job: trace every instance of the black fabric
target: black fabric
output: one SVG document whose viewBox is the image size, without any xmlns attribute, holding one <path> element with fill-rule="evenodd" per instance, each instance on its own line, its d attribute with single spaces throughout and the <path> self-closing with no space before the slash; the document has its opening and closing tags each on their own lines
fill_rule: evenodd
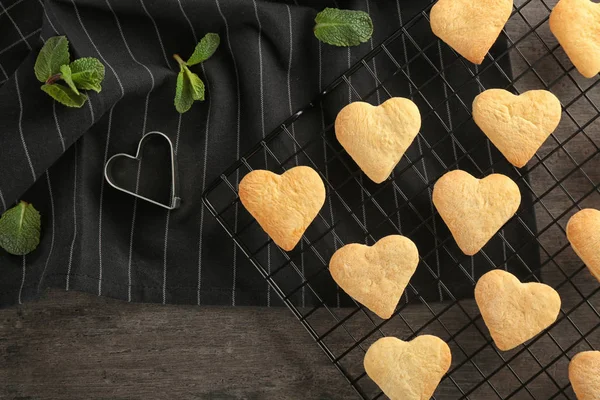
<svg viewBox="0 0 600 400">
<path fill-rule="evenodd" d="M 247 150 L 290 115 L 313 99 L 324 87 L 424 7 L 423 1 L 315 1 L 281 2 L 238 0 L 0 0 L 0 195 L 0 212 L 21 199 L 32 202 L 42 215 L 43 233 L 40 248 L 24 258 L 0 252 L 0 306 L 35 298 L 40 290 L 50 286 L 84 291 L 131 301 L 206 304 L 278 305 L 264 281 L 202 205 L 203 189 Z M 110 187 L 103 178 L 103 163 L 116 152 L 134 154 L 142 134 L 156 130 L 167 134 L 174 143 L 178 159 L 181 208 L 171 212 L 134 198 Z M 32 70 L 35 58 L 45 39 L 59 34 L 68 36 L 74 57 L 90 56 L 99 58 L 106 65 L 106 77 L 101 94 L 93 94 L 81 110 L 62 107 L 42 92 Z M 349 49 L 320 45 L 312 33 L 314 16 L 324 5 L 369 10 L 376 28 L 373 42 Z M 207 84 L 207 101 L 195 104 L 190 112 L 179 116 L 173 105 L 177 66 L 171 54 L 189 55 L 198 39 L 208 32 L 219 32 L 222 46 L 203 67 L 195 67 Z M 447 277 L 457 297 L 472 296 L 472 284 L 457 277 L 463 273 L 445 268 L 454 264 L 447 254 L 429 251 L 437 244 L 417 235 L 414 239 L 429 263 Z M 425 268 L 413 280 L 428 300 L 438 299 L 440 289 Z M 448 96 L 440 79 L 428 87 L 428 97 L 435 106 Z M 424 121 L 424 136 L 438 140 L 446 135 L 439 123 Z M 327 108 L 327 124 L 351 94 L 344 90 Z M 433 38 L 426 24 L 420 24 L 412 34 L 421 45 Z M 413 57 L 417 50 L 410 46 L 390 48 L 397 58 Z M 507 85 L 498 71 L 487 76 L 486 87 Z M 427 67 L 415 66 L 410 73 L 416 84 L 425 80 Z M 415 203 L 426 216 L 432 206 L 425 192 Z M 415 177 L 402 182 L 403 189 L 416 192 L 423 184 Z M 294 132 L 299 138 L 320 131 L 322 121 L 316 119 L 315 126 Z M 494 260 L 502 258 L 502 244 L 496 240 L 487 251 Z M 444 170 L 429 159 L 422 167 L 437 178 Z M 168 173 L 168 166 L 155 161 L 145 173 Z M 395 87 L 395 95 L 411 96 L 406 79 Z M 505 235 L 512 243 L 525 234 L 508 226 Z M 470 126 L 461 131 L 461 142 L 481 133 Z M 453 146 L 449 140 L 437 152 L 451 160 Z M 535 249 L 524 259 L 533 269 L 538 261 Z M 409 209 L 403 209 L 405 224 L 416 224 Z M 445 46 L 439 53 L 456 61 L 456 55 Z M 374 83 L 353 79 L 358 90 Z M 459 112 L 460 106 L 453 101 L 447 112 Z M 466 71 L 447 77 L 464 81 Z M 432 56 L 438 66 L 442 63 L 436 47 Z M 476 266 L 488 270 L 490 265 L 478 260 Z M 471 87 L 465 97 L 476 96 L 476 87 Z M 489 157 L 498 160 L 500 155 L 492 148 Z M 381 73 L 394 65 L 378 65 Z M 413 157 L 419 150 L 414 144 L 409 153 Z M 489 160 L 487 151 L 481 153 L 482 159 Z M 524 193 L 524 205 L 532 200 Z M 502 67 L 509 70 L 506 58 Z"/>
</svg>

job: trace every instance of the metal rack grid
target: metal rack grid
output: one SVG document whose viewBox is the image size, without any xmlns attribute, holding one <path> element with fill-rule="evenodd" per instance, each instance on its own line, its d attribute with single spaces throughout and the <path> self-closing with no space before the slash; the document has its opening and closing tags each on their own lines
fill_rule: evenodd
<svg viewBox="0 0 600 400">
<path fill-rule="evenodd" d="M 326 88 L 315 100 L 289 118 L 211 184 L 203 196 L 206 206 L 344 376 L 364 399 L 383 398 L 383 394 L 364 372 L 362 361 L 368 346 L 381 336 L 395 336 L 407 341 L 421 334 L 436 334 L 448 343 L 453 353 L 453 364 L 436 391 L 436 398 L 461 399 L 575 399 L 567 377 L 567 362 L 579 351 L 600 348 L 600 287 L 573 252 L 566 239 L 565 227 L 569 217 L 583 207 L 600 208 L 600 96 L 599 79 L 583 80 L 549 32 L 548 16 L 555 1 L 519 0 L 500 40 L 506 46 L 494 48 L 480 67 L 467 62 L 431 34 L 414 33 L 429 25 L 429 5 L 405 22 L 402 27 Z M 492 255 L 486 248 L 474 258 L 461 254 L 430 201 L 432 186 L 442 173 L 459 167 L 479 177 L 498 171 L 511 176 L 530 199 L 493 239 L 503 250 Z M 379 186 L 363 180 L 362 173 L 335 140 L 332 121 L 340 107 L 355 99 L 377 104 L 392 96 L 408 97 L 417 103 L 422 113 L 423 129 L 390 178 Z M 416 285 L 412 279 L 393 317 L 384 321 L 338 291 L 326 268 L 333 252 L 344 244 L 355 242 L 371 244 L 385 235 L 400 233 L 416 241 L 421 254 L 417 273 L 424 284 Z M 536 87 L 554 91 L 563 105 L 563 121 L 524 170 L 510 166 L 481 132 L 474 133 L 470 104 L 475 95 L 488 88 L 489 79 L 504 81 L 503 87 L 517 94 Z M 329 199 L 295 250 L 286 254 L 274 244 L 239 203 L 237 188 L 240 178 L 257 167 L 280 173 L 296 165 L 309 165 L 319 172 L 325 183 Z M 476 284 L 475 263 L 485 271 L 504 267 L 523 280 L 544 281 L 560 292 L 563 303 L 558 320 L 547 331 L 511 352 L 500 352 L 493 344 L 472 299 L 463 294 Z M 432 102 L 429 88 L 443 88 L 443 101 Z M 539 258 L 539 265 L 529 267 L 532 253 Z M 439 151 L 442 147 L 452 148 L 451 156 Z M 439 292 L 439 299 L 431 299 L 430 291 Z M 323 129 L 314 133 L 315 120 Z M 420 71 L 418 80 L 410 69 Z M 403 185 L 409 180 L 420 184 Z"/>
</svg>

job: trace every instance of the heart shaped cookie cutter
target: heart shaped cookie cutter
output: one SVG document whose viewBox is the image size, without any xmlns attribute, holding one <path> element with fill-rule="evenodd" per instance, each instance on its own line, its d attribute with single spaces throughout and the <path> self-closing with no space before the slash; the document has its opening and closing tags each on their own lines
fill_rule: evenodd
<svg viewBox="0 0 600 400">
<path fill-rule="evenodd" d="M 152 131 L 147 133 L 140 139 L 135 157 L 125 153 L 118 153 L 114 155 L 106 162 L 104 170 L 104 175 L 107 182 L 114 188 L 120 191 L 169 210 L 177 209 L 181 203 L 181 199 L 178 195 L 178 189 L 176 157 L 174 150 L 173 144 L 169 137 L 163 133 L 158 131 Z M 114 182 L 113 175 L 114 162 L 118 157 L 123 157 L 141 162 L 143 149 L 149 138 L 156 135 L 164 138 L 167 142 L 169 146 L 171 163 L 171 189 L 170 204 L 164 204 L 121 187 Z"/>
</svg>

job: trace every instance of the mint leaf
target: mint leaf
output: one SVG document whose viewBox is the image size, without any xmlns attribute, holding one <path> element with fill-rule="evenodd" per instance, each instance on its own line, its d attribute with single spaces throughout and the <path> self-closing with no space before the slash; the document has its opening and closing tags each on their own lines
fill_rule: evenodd
<svg viewBox="0 0 600 400">
<path fill-rule="evenodd" d="M 80 94 L 74 83 L 72 79 L 72 75 L 70 67 L 67 65 L 61 65 L 60 67 L 61 79 L 63 79 L 72 90 L 78 95 Z"/>
<path fill-rule="evenodd" d="M 192 72 L 186 67 L 184 69 L 186 76 L 187 80 L 189 81 L 190 89 L 193 99 L 196 100 L 204 101 L 205 87 L 203 82 L 196 74 Z"/>
<path fill-rule="evenodd" d="M 77 88 L 85 90 L 93 90 L 97 92 L 101 92 L 101 84 L 105 76 L 105 67 L 97 58 L 86 57 L 88 58 L 81 58 L 74 61 L 69 65 L 72 73 L 72 79 Z"/>
<path fill-rule="evenodd" d="M 214 53 L 217 49 L 220 43 L 220 38 L 218 34 L 214 33 L 207 33 L 201 40 L 197 45 L 192 55 L 188 60 L 186 64 L 189 66 L 195 65 L 203 62 L 210 58 Z"/>
<path fill-rule="evenodd" d="M 176 93 L 174 103 L 178 112 L 183 113 L 187 112 L 192 106 L 194 101 L 197 100 L 203 101 L 204 99 L 205 89 L 203 81 L 194 73 L 189 70 L 188 67 L 182 64 L 181 69 L 178 75 L 176 89 Z"/>
<path fill-rule="evenodd" d="M 78 94 L 74 92 L 71 88 L 55 83 L 50 85 L 46 84 L 42 85 L 41 89 L 48 94 L 57 101 L 62 104 L 67 106 L 72 107 L 80 108 L 84 104 L 88 97 L 84 94 Z"/>
<path fill-rule="evenodd" d="M 9 253 L 15 255 L 24 255 L 29 253 L 36 249 L 40 241 L 41 219 L 38 211 L 31 204 L 21 201 L 18 205 L 6 211 L 0 218 L 0 247 Z"/>
<path fill-rule="evenodd" d="M 36 60 L 34 67 L 34 71 L 37 79 L 41 82 L 46 82 L 51 77 L 59 72 L 61 65 L 68 64 L 70 60 L 68 45 L 68 39 L 64 36 L 57 36 L 48 39 L 40 51 Z"/>
<path fill-rule="evenodd" d="M 187 78 L 187 75 L 184 70 L 183 65 L 177 77 L 176 93 L 174 102 L 176 109 L 179 113 L 184 113 L 188 111 L 191 107 L 194 101 L 192 93 L 190 89 L 190 84 Z"/>
<path fill-rule="evenodd" d="M 336 46 L 356 46 L 369 40 L 373 32 L 373 26 L 372 21 L 368 14 L 362 11 L 347 10 L 343 10 L 331 8 L 326 8 L 318 14 L 315 19 L 316 24 L 313 30 L 316 37 L 322 42 Z"/>
</svg>

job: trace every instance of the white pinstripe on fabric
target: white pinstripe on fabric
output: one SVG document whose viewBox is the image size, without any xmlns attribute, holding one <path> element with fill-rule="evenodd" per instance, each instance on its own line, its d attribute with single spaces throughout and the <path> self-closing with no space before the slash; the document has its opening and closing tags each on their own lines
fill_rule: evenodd
<svg viewBox="0 0 600 400">
<path fill-rule="evenodd" d="M 455 136 L 453 132 L 453 126 L 448 96 L 448 91 L 445 82 L 442 82 L 443 89 L 444 93 L 444 97 L 446 100 L 446 109 L 448 120 L 448 125 L 452 142 L 452 146 L 454 158 L 456 164 L 456 168 L 459 168 L 458 159 L 455 142 L 456 140 Z M 445 79 L 444 65 L 442 49 L 441 45 L 438 39 L 438 46 L 440 65 L 440 72 L 441 76 Z M 438 290 L 441 302 L 444 298 L 441 286 L 441 282 L 438 282 Z M 437 272 L 438 277 L 442 276 L 441 275 L 441 266 L 439 261 L 436 262 Z M 434 233 L 437 237 L 437 230 L 435 227 L 435 222 L 433 219 L 434 229 Z M 437 239 L 436 240 L 436 248 L 437 246 Z M 426 177 L 427 181 L 428 179 L 427 175 Z M 433 203 L 432 205 L 432 211 L 433 209 Z"/>
<path fill-rule="evenodd" d="M 258 39 L 259 71 L 260 93 L 261 124 L 262 139 L 264 139 L 266 135 L 265 126 L 264 99 L 263 63 L 262 52 L 262 25 L 259 17 L 257 4 L 256 0 L 253 0 L 253 4 L 258 27 Z M 271 245 L 270 242 L 267 246 L 267 272 L 271 274 Z M 270 307 L 271 303 L 271 286 L 267 282 L 267 306 Z M 268 169 L 268 158 L 266 150 L 264 153 L 265 164 L 265 168 Z"/>
<path fill-rule="evenodd" d="M 119 100 L 123 98 L 125 93 L 122 83 L 118 75 L 112 66 L 104 57 L 89 34 L 84 24 L 76 4 L 74 0 L 71 0 L 78 20 L 84 32 L 100 58 L 101 58 L 104 64 L 109 67 L 116 79 L 120 89 L 121 95 Z M 102 257 L 101 253 L 102 245 L 102 224 L 103 208 L 104 178 L 102 175 L 101 184 L 99 206 L 99 265 L 98 294 L 101 295 L 102 271 Z M 108 148 L 110 136 L 110 129 L 111 125 L 110 122 L 107 134 L 107 140 L 106 147 Z M 109 122 L 112 118 L 112 113 L 114 109 L 114 104 L 110 111 Z M 93 119 L 93 109 L 91 106 L 91 99 L 89 99 L 90 109 Z M 73 245 L 71 248 L 71 253 L 70 257 L 72 258 Z M 104 162 L 106 162 L 105 158 Z"/>
<path fill-rule="evenodd" d="M 63 152 L 66 150 L 65 147 L 65 143 L 64 138 L 61 131 L 56 110 L 56 106 L 57 102 L 55 100 L 53 103 L 53 116 L 57 130 L 57 134 L 58 134 Z"/>
<path fill-rule="evenodd" d="M 1 11 L 0 12 L 0 17 L 9 11 L 14 7 L 20 4 L 26 0 L 18 0 L 6 7 L 2 6 L 3 10 Z"/>
<path fill-rule="evenodd" d="M 44 265 L 44 268 L 38 282 L 37 291 L 39 294 L 47 269 L 50 260 L 52 255 L 55 241 L 55 205 L 54 196 L 51 183 L 49 168 L 46 172 L 46 176 L 51 208 L 51 232 L 52 230 L 50 249 Z M 61 130 L 56 111 L 56 101 L 53 101 L 53 116 L 60 141 L 63 154 L 66 150 L 64 139 Z M 56 34 L 58 34 L 58 32 L 50 20 L 45 8 L 44 9 L 45 15 Z M 42 36 L 42 39 L 45 43 L 45 40 Z M 42 5 L 44 4 L 39 0 Z"/>
<path fill-rule="evenodd" d="M 218 11 L 224 23 L 226 31 L 226 37 L 229 51 L 231 55 L 234 67 L 236 78 L 237 108 L 237 129 L 236 152 L 236 159 L 240 159 L 240 114 L 241 108 L 239 74 L 234 53 L 231 46 L 229 25 L 226 18 L 221 9 L 219 0 L 215 0 Z M 233 274 L 232 297 L 232 306 L 235 306 L 235 298 L 237 259 L 237 248 L 235 244 L 233 244 Z M 235 208 L 234 225 L 234 229 L 237 230 L 238 222 L 238 210 L 239 204 L 236 204 Z M 236 173 L 236 184 L 239 180 L 239 169 Z"/>
<path fill-rule="evenodd" d="M 368 228 L 366 214 L 365 195 L 364 190 L 361 188 L 364 187 L 364 183 L 363 174 L 359 174 L 359 182 L 361 187 L 360 191 L 361 201 L 362 221 L 364 229 L 368 231 Z M 347 78 L 349 83 L 348 88 L 348 102 L 351 103 L 352 101 L 352 91 L 351 87 L 352 83 L 352 78 L 351 76 Z M 352 48 L 348 47 L 347 52 L 347 66 L 348 70 L 352 66 L 351 61 L 351 49 Z M 365 244 L 368 244 L 368 237 L 365 237 Z"/>
<path fill-rule="evenodd" d="M 423 151 L 422 142 L 419 134 L 416 139 L 424 177 L 427 183 L 429 183 L 428 172 L 427 172 L 425 159 Z M 438 246 L 437 229 L 437 225 L 434 218 L 432 222 L 434 234 L 434 240 L 436 264 L 439 271 L 440 261 Z M 403 47 L 405 66 L 406 64 L 406 73 L 410 78 L 410 66 L 408 63 L 408 55 L 405 35 L 401 35 L 401 39 Z M 403 25 L 402 12 L 400 0 L 396 0 L 397 11 L 400 25 Z M 428 195 L 430 202 L 430 209 L 432 214 L 434 214 L 435 210 L 432 199 L 432 192 L 431 187 L 428 187 Z M 413 97 L 413 90 L 411 82 L 408 83 L 410 96 Z M 438 285 L 438 292 L 442 302 L 443 294 L 441 289 L 441 285 Z M 438 273 L 439 278 L 439 272 Z"/>
<path fill-rule="evenodd" d="M 6 52 L 16 46 L 20 44 L 25 40 L 25 41 L 33 36 L 37 35 L 41 32 L 41 28 L 39 28 L 23 37 L 24 38 L 17 41 L 8 46 L 1 50 L 0 51 L 0 55 Z"/>
<path fill-rule="evenodd" d="M 290 6 L 286 4 L 288 16 L 289 36 L 289 50 L 290 50 L 288 62 L 287 77 L 288 100 L 290 116 L 294 113 L 292 101 L 291 82 L 291 73 L 293 61 L 293 32 L 292 15 Z M 304 252 L 303 250 L 304 244 L 302 240 L 300 241 L 301 273 L 302 273 L 301 282 L 303 282 L 305 273 Z M 306 286 L 304 285 L 301 290 L 301 299 L 302 307 L 305 307 Z M 295 138 L 295 131 L 293 123 L 291 129 L 292 136 Z M 294 153 L 298 152 L 295 140 L 293 144 Z M 297 153 L 295 156 L 295 165 L 299 164 Z"/>
<path fill-rule="evenodd" d="M 133 61 L 138 65 L 144 68 L 149 75 L 151 80 L 151 87 L 146 96 L 143 121 L 141 133 L 142 137 L 145 133 L 146 129 L 149 100 L 150 96 L 155 87 L 155 79 L 151 71 L 147 66 L 136 59 L 126 39 L 119 20 L 111 5 L 109 0 L 105 0 L 105 1 L 114 17 L 117 27 L 126 49 Z M 132 262 L 133 240 L 135 225 L 137 205 L 138 198 L 134 198 L 134 204 L 132 214 L 132 220 L 130 236 L 129 261 L 128 264 L 128 301 L 131 302 L 131 270 Z M 102 289 L 102 264 L 100 261 L 99 269 L 98 295 L 101 295 Z M 136 193 L 138 192 L 139 184 L 141 162 L 139 163 L 136 179 Z M 101 253 L 101 249 L 99 246 L 99 253 Z M 100 220 L 99 225 L 103 224 Z"/>
<path fill-rule="evenodd" d="M 77 236 L 77 190 L 78 156 L 78 142 L 76 142 L 74 146 L 74 164 L 73 205 L 73 221 L 74 225 L 73 234 L 73 238 L 71 243 L 68 263 L 68 267 L 66 279 L 66 288 L 67 292 L 70 288 L 70 278 L 72 267 L 73 253 L 76 240 Z"/>
<path fill-rule="evenodd" d="M 0 71 L 2 72 L 6 79 L 2 81 L 2 83 L 6 82 L 9 78 L 9 77 L 6 71 L 2 65 L 1 63 L 0 65 Z"/>
<path fill-rule="evenodd" d="M 140 2 L 144 11 L 152 23 L 155 29 L 157 36 L 163 55 L 166 65 L 171 69 L 173 69 L 170 63 L 166 53 L 165 48 L 163 44 L 161 35 L 159 31 L 158 26 L 155 20 L 152 16 L 147 9 L 143 0 L 140 0 Z"/>
<path fill-rule="evenodd" d="M 444 97 L 446 100 L 445 107 L 448 120 L 448 127 L 450 131 L 450 135 L 452 140 L 452 147 L 454 158 L 455 163 L 456 161 L 456 168 L 459 168 L 457 152 L 456 147 L 456 142 L 457 140 L 453 132 L 453 123 L 450 108 L 450 102 L 448 96 L 448 89 L 446 84 L 443 81 L 442 84 L 444 93 Z M 440 74 L 445 82 L 446 76 L 444 69 L 444 59 L 442 49 L 441 42 L 439 39 L 437 43 L 440 65 Z"/>
<path fill-rule="evenodd" d="M 323 90 L 322 67 L 322 45 L 321 41 L 317 41 L 318 45 L 318 49 L 319 67 L 318 72 L 319 80 L 319 84 L 318 88 L 320 94 Z M 325 167 L 325 172 L 326 180 L 329 181 L 329 169 L 327 157 L 327 144 L 325 138 L 323 141 L 323 151 Z M 327 200 L 329 208 L 330 222 L 332 227 L 334 224 L 334 214 L 332 200 L 332 196 L 327 196 Z M 321 104 L 320 110 L 321 116 L 321 129 L 324 131 L 326 127 L 325 120 L 325 114 L 323 108 Z M 336 283 L 336 307 L 339 308 L 340 306 L 340 288 Z M 334 252 L 338 250 L 338 245 L 335 233 L 332 239 L 334 248 Z"/>
<path fill-rule="evenodd" d="M 402 233 L 400 212 L 399 211 L 399 205 L 398 194 L 397 189 L 393 188 L 393 193 L 395 208 L 397 211 L 396 215 L 398 223 L 398 227 L 399 233 Z M 376 59 L 374 58 L 372 59 L 373 65 L 373 70 L 375 85 L 378 85 L 378 81 L 379 81 L 377 72 Z M 376 91 L 377 105 L 381 104 L 381 100 L 380 91 L 378 90 Z M 369 41 L 370 46 L 370 50 L 374 50 L 374 40 L 372 35 Z M 370 0 L 366 0 L 366 11 L 370 16 Z M 407 303 L 408 301 L 408 294 L 405 290 L 405 297 Z M 392 172 L 391 176 L 394 181 L 395 179 L 395 174 L 396 173 Z"/>
<path fill-rule="evenodd" d="M 401 216 L 400 217 L 398 194 L 394 188 L 393 193 L 395 206 L 398 211 L 396 214 L 398 225 L 399 233 L 403 232 L 402 231 Z M 377 71 L 376 60 L 374 57 L 372 61 L 373 63 L 373 72 L 375 76 L 374 81 L 375 79 L 375 84 L 378 84 L 378 76 Z M 370 15 L 370 0 L 366 0 L 366 12 Z M 380 92 L 378 89 L 376 93 L 377 100 L 377 104 L 381 104 Z M 371 36 L 370 41 L 370 49 L 373 50 L 374 48 L 374 43 L 373 36 Z M 396 173 L 392 172 L 391 178 L 395 180 L 395 174 Z"/>
<path fill-rule="evenodd" d="M 21 305 L 22 303 L 22 292 L 25 284 L 26 274 L 26 270 L 27 266 L 26 257 L 24 254 L 22 257 L 22 279 L 18 295 L 18 304 Z"/>
<path fill-rule="evenodd" d="M 184 9 L 182 4 L 181 0 L 177 0 L 179 7 L 181 11 L 189 26 L 193 36 L 196 43 L 198 42 L 198 38 L 196 34 L 195 30 L 192 23 Z"/>
<path fill-rule="evenodd" d="M 7 10 L 4 6 L 1 0 L 0 2 L 0 7 L 2 10 L 3 14 L 6 14 L 6 16 L 11 22 L 18 33 L 27 46 L 29 50 L 32 50 L 32 48 L 23 34 L 21 30 L 14 20 L 10 15 Z"/>
<path fill-rule="evenodd" d="M 203 227 L 204 223 L 204 207 L 201 207 L 199 240 L 198 249 L 198 268 L 197 291 L 197 305 L 201 305 L 201 296 L 202 262 Z M 206 186 L 206 173 L 207 167 L 208 145 L 210 118 L 211 105 L 210 96 L 206 97 L 207 104 L 207 120 L 205 128 L 205 137 L 202 185 L 202 192 L 203 194 Z M 178 0 L 179 7 L 187 22 L 194 38 L 194 42 L 198 42 L 198 38 L 192 23 L 184 9 L 180 0 Z M 210 94 L 210 88 L 208 79 L 205 80 L 206 91 Z M 200 65 L 203 75 L 206 76 L 206 71 L 203 63 Z"/>
<path fill-rule="evenodd" d="M 19 85 L 18 75 L 18 71 L 15 71 L 14 78 L 19 106 L 19 112 L 18 127 L 19 133 L 24 151 L 29 165 L 32 176 L 34 183 L 36 180 L 36 174 L 29 153 L 25 140 L 23 131 L 22 126 L 23 115 L 24 109 L 20 90 Z"/>
<path fill-rule="evenodd" d="M 169 226 L 171 213 L 171 209 L 167 211 L 165 226 L 165 233 L 163 253 L 163 287 L 162 285 L 163 304 L 166 304 L 166 298 L 167 276 L 167 265 L 168 257 L 167 257 L 169 230 Z M 175 157 L 178 153 L 178 149 L 181 127 L 182 119 L 182 115 L 180 112 L 178 119 L 178 124 L 176 134 L 176 138 L 175 142 L 174 151 Z M 174 195 L 171 192 L 170 196 Z"/>
<path fill-rule="evenodd" d="M 198 250 L 199 255 L 198 258 L 198 274 L 197 297 L 197 304 L 200 305 L 201 301 L 200 291 L 201 293 L 202 265 L 202 253 L 203 237 L 204 217 L 205 207 L 201 207 L 200 224 L 200 228 Z M 205 130 L 204 158 L 203 162 L 202 185 L 202 192 L 203 194 L 206 187 L 206 177 L 208 153 L 209 131 L 210 122 L 211 102 L 210 95 L 207 98 L 207 118 Z M 208 78 L 205 83 L 207 92 L 210 94 L 210 88 Z M 203 75 L 206 76 L 206 72 L 203 64 L 201 64 Z"/>
<path fill-rule="evenodd" d="M 319 44 L 319 93 L 323 92 L 323 69 L 322 50 L 323 46 L 320 40 L 316 40 Z M 329 164 L 327 164 L 327 144 L 323 140 L 323 156 L 325 160 L 325 176 L 329 181 Z M 333 207 L 331 196 L 327 196 L 329 203 L 329 215 L 331 218 L 331 225 L 333 226 L 334 222 Z M 340 287 L 336 284 L 336 307 L 340 309 Z M 321 106 L 321 126 L 324 131 L 325 129 L 325 112 Z M 333 247 L 336 252 L 338 249 L 338 243 L 334 234 L 333 236 Z M 340 8 L 339 7 L 336 0 L 333 0 L 333 4 L 336 8 Z"/>
<path fill-rule="evenodd" d="M 492 172 L 493 174 L 495 171 L 494 165 L 492 154 L 491 145 L 489 140 L 487 140 L 487 145 L 488 155 Z M 503 255 L 503 259 L 506 260 L 507 256 L 507 250 L 506 243 L 503 239 L 502 241 Z M 478 90 L 480 94 L 484 88 L 482 83 L 480 81 L 479 77 L 477 77 Z M 479 74 L 479 66 L 475 64 L 475 72 L 477 76 Z M 503 238 L 504 236 L 504 228 L 501 228 L 500 232 Z M 504 269 L 508 271 L 507 261 L 504 264 Z M 472 277 L 474 280 L 474 264 L 472 267 Z"/>
<path fill-rule="evenodd" d="M 50 172 L 48 169 L 46 172 L 46 178 L 48 189 L 50 201 L 51 211 L 50 215 L 51 221 L 51 239 L 49 252 L 45 263 L 44 268 L 38 282 L 37 291 L 39 293 L 43 282 L 48 265 L 52 255 L 54 246 L 55 238 L 55 204 L 54 199 L 50 177 Z"/>
<path fill-rule="evenodd" d="M 0 201 L 2 204 L 2 208 L 3 206 L 2 210 L 6 210 L 6 203 L 3 195 L 1 189 L 0 191 Z"/>
<path fill-rule="evenodd" d="M 104 189 L 105 185 L 104 178 L 103 176 L 100 189 L 99 210 L 98 239 L 99 265 L 99 270 L 103 264 L 102 250 L 102 233 L 103 209 Z M 103 165 L 105 165 L 108 159 L 108 153 L 111 135 L 112 127 L 112 122 L 113 112 L 116 104 L 110 108 L 108 116 L 107 138 L 106 139 L 104 154 Z M 128 273 L 128 301 L 131 301 L 131 275 L 132 274 Z"/>
<path fill-rule="evenodd" d="M 42 0 L 38 0 L 38 1 L 41 5 L 43 8 L 46 19 L 55 33 L 58 35 L 60 34 L 49 17 L 45 5 Z"/>
<path fill-rule="evenodd" d="M 201 305 L 201 298 L 202 260 L 203 224 L 204 226 L 204 207 L 201 208 L 200 225 L 198 252 L 198 267 L 197 300 L 197 304 Z M 207 167 L 208 149 L 209 129 L 210 123 L 211 101 L 210 96 L 207 96 L 207 120 L 205 128 L 205 137 L 202 186 L 202 193 L 204 192 L 206 185 L 206 175 Z M 184 9 L 180 0 L 178 0 L 179 7 L 186 20 L 187 21 L 195 42 L 198 42 L 198 37 L 192 23 Z M 208 79 L 205 80 L 206 91 L 210 94 L 210 88 Z M 206 71 L 203 63 L 200 65 L 203 74 L 206 78 Z M 178 140 L 177 138 L 176 149 L 178 146 Z"/>
<path fill-rule="evenodd" d="M 83 22 L 77 6 L 75 0 L 71 0 L 75 12 L 78 20 L 84 32 L 100 58 L 102 59 L 103 63 L 109 67 L 116 79 L 120 89 L 121 93 L 121 99 L 124 95 L 124 88 L 120 79 L 118 75 L 110 63 L 107 61 L 99 50 L 86 28 Z"/>
</svg>

